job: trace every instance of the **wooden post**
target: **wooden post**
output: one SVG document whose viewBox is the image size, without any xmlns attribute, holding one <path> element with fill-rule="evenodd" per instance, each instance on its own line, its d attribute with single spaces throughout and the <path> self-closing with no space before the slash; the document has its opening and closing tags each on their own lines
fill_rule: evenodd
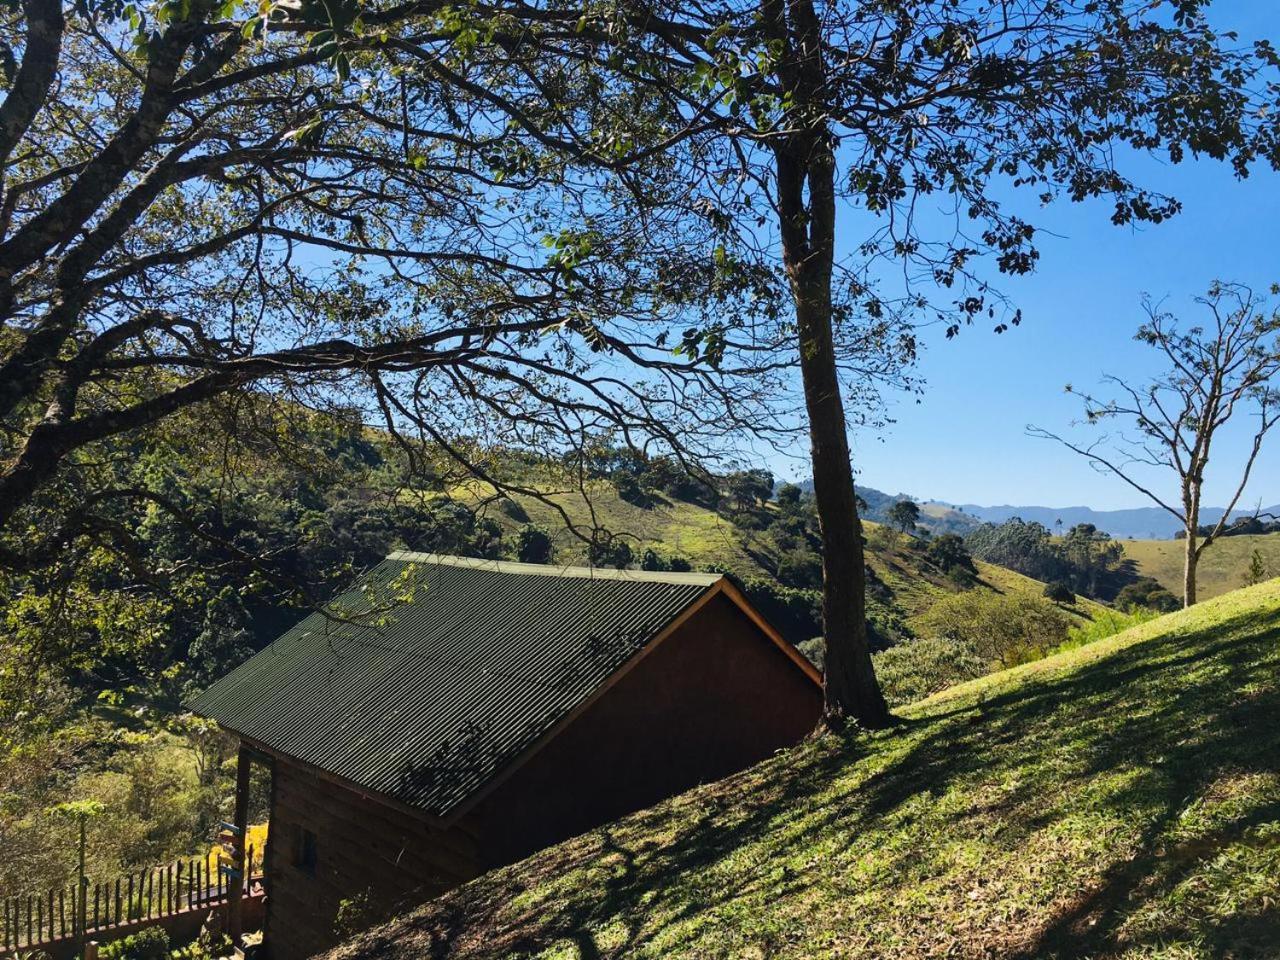
<svg viewBox="0 0 1280 960">
<path fill-rule="evenodd" d="M 84 945 L 83 960 L 98 960 L 98 945 L 97 941 L 90 941 Z"/>
<path fill-rule="evenodd" d="M 234 840 L 233 872 L 229 878 L 228 891 L 228 917 L 227 932 L 235 948 L 242 948 L 243 923 L 241 902 L 245 886 L 245 854 L 250 785 L 251 762 L 248 750 L 241 744 L 238 752 L 233 824 L 238 832 Z"/>
</svg>

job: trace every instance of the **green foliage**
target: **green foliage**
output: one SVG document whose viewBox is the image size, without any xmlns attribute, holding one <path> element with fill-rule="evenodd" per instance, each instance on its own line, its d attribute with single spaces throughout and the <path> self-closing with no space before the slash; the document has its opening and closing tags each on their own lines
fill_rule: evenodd
<svg viewBox="0 0 1280 960">
<path fill-rule="evenodd" d="M 808 550 L 794 550 L 785 555 L 778 563 L 776 573 L 777 579 L 783 586 L 801 589 L 821 589 L 823 577 L 822 560 L 815 552 Z"/>
<path fill-rule="evenodd" d="M 1139 624 L 1155 619 L 1160 615 L 1148 607 L 1138 606 L 1126 612 L 1111 610 L 1104 610 L 1096 614 L 1087 622 L 1071 627 L 1061 649 L 1071 649 L 1111 637 Z"/>
<path fill-rule="evenodd" d="M 592 566 L 609 567 L 624 569 L 631 565 L 634 559 L 634 555 L 630 543 L 620 537 L 604 536 L 593 541 L 589 546 L 588 557 L 589 562 Z"/>
<path fill-rule="evenodd" d="M 1268 578 L 1267 566 L 1259 550 L 1255 548 L 1251 553 L 1248 567 L 1243 578 L 1243 586 L 1249 586 L 1257 585 Z"/>
<path fill-rule="evenodd" d="M 887 701 L 894 707 L 917 701 L 958 683 L 989 673 L 990 665 L 967 641 L 943 637 L 923 637 L 906 640 L 874 655 L 873 660 L 877 677 Z"/>
<path fill-rule="evenodd" d="M 640 565 L 640 570 L 653 571 L 689 572 L 692 570 L 692 565 L 688 559 L 680 556 L 667 556 L 659 553 L 651 548 L 646 548 L 641 558 Z"/>
<path fill-rule="evenodd" d="M 136 933 L 100 947 L 99 956 L 103 960 L 168 960 L 170 949 L 169 937 L 162 927 L 152 926 L 143 929 Z"/>
<path fill-rule="evenodd" d="M 1076 595 L 1067 584 L 1061 581 L 1053 581 L 1045 585 L 1043 595 L 1046 598 L 1057 603 L 1070 604 L 1074 604 L 1076 600 Z"/>
<path fill-rule="evenodd" d="M 340 901 L 333 923 L 333 932 L 336 937 L 344 939 L 368 928 L 376 922 L 376 914 L 373 908 L 372 895 L 368 888 Z"/>
<path fill-rule="evenodd" d="M 986 661 L 1008 667 L 1039 658 L 1066 638 L 1069 622 L 1054 604 L 1040 597 L 971 591 L 942 598 L 916 620 L 916 627 L 921 634 L 963 642 Z"/>
<path fill-rule="evenodd" d="M 530 518 L 524 507 L 517 501 L 509 497 L 504 496 L 499 501 L 498 505 L 501 512 L 506 516 L 520 523 L 526 524 L 530 522 Z"/>
<path fill-rule="evenodd" d="M 926 549 L 926 554 L 931 561 L 946 573 L 958 569 L 972 572 L 974 568 L 972 558 L 963 538 L 953 533 L 943 533 L 930 540 Z"/>
<path fill-rule="evenodd" d="M 728 495 L 739 511 L 751 511 L 769 501 L 773 494 L 774 478 L 768 470 L 760 469 L 752 469 L 729 474 L 725 479 L 725 484 Z"/>
<path fill-rule="evenodd" d="M 889 510 L 889 521 L 904 534 L 915 530 L 919 520 L 920 514 L 919 506 L 913 501 L 905 499 L 896 502 Z"/>
<path fill-rule="evenodd" d="M 1112 596 L 1121 582 L 1122 545 L 1091 524 L 1076 524 L 1062 538 L 1053 538 L 1043 525 L 1014 518 L 1001 524 L 984 524 L 964 538 L 974 557 L 1009 568 L 1025 575 L 1048 582 L 1062 582 L 1075 592 L 1094 598 Z"/>
<path fill-rule="evenodd" d="M 516 554 L 519 561 L 527 563 L 545 564 L 551 562 L 554 551 L 553 544 L 550 534 L 542 528 L 534 525 L 526 525 L 519 532 L 516 544 Z"/>
<path fill-rule="evenodd" d="M 1157 581 L 1147 576 L 1123 587 L 1116 596 L 1114 603 L 1121 611 L 1130 612 L 1140 609 L 1146 609 L 1159 612 L 1171 612 L 1180 608 L 1182 604 L 1179 599 L 1166 589 Z"/>
</svg>

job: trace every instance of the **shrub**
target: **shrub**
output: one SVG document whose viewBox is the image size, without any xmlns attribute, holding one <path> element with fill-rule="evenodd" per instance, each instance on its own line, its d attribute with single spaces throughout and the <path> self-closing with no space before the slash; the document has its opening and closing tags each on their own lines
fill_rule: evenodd
<svg viewBox="0 0 1280 960">
<path fill-rule="evenodd" d="M 1156 618 L 1160 613 L 1149 608 L 1138 606 L 1127 612 L 1105 610 L 1095 614 L 1091 620 L 1084 624 L 1070 628 L 1066 641 L 1062 644 L 1060 649 L 1070 649 L 1109 637 L 1135 625 Z"/>
<path fill-rule="evenodd" d="M 536 526 L 528 525 L 520 530 L 517 540 L 517 555 L 520 562 L 545 564 L 551 561 L 553 553 L 553 545 L 550 535 L 544 530 Z"/>
<path fill-rule="evenodd" d="M 646 548 L 641 557 L 639 566 L 641 570 L 650 571 L 688 572 L 692 570 L 691 562 L 682 556 L 663 556 L 651 548 Z"/>
<path fill-rule="evenodd" d="M 610 566 L 620 569 L 626 569 L 633 561 L 633 551 L 627 542 L 614 538 L 594 541 L 589 548 L 588 554 L 590 565 L 600 567 Z"/>
<path fill-rule="evenodd" d="M 878 524 L 870 529 L 867 535 L 868 544 L 875 552 L 891 554 L 897 549 L 902 538 L 898 531 L 888 525 Z"/>
<path fill-rule="evenodd" d="M 637 477 L 630 473 L 620 471 L 611 478 L 620 498 L 624 501 L 640 507 L 647 508 L 652 505 L 652 499 Z"/>
<path fill-rule="evenodd" d="M 887 701 L 892 707 L 914 702 L 955 684 L 984 675 L 989 671 L 987 662 L 968 642 L 944 637 L 928 637 L 905 641 L 872 656 L 876 673 Z"/>
<path fill-rule="evenodd" d="M 137 933 L 105 945 L 99 953 L 100 960 L 168 960 L 170 946 L 168 934 L 160 926 L 146 927 Z"/>
<path fill-rule="evenodd" d="M 917 620 L 919 634 L 947 638 L 967 643 L 982 658 L 1006 667 L 1036 659 L 1065 640 L 1069 621 L 1058 608 L 1043 598 L 1018 594 L 1003 594 L 973 591 L 949 596 L 936 603 Z"/>
<path fill-rule="evenodd" d="M 800 642 L 797 646 L 797 650 L 808 659 L 817 670 L 823 671 L 825 664 L 825 644 L 823 636 L 817 636 Z"/>
<path fill-rule="evenodd" d="M 1076 599 L 1076 595 L 1067 584 L 1061 581 L 1052 581 L 1046 585 L 1043 594 L 1048 599 L 1057 603 L 1074 604 Z"/>
<path fill-rule="evenodd" d="M 929 543 L 926 553 L 931 561 L 944 571 L 949 572 L 955 569 L 973 570 L 973 560 L 962 538 L 952 533 L 943 533 Z"/>
<path fill-rule="evenodd" d="M 1115 606 L 1128 613 L 1141 608 L 1162 612 L 1173 612 L 1181 607 L 1180 600 L 1153 578 L 1145 577 L 1133 583 L 1128 584 L 1119 591 L 1115 599 Z"/>
<path fill-rule="evenodd" d="M 798 550 L 787 554 L 778 564 L 776 574 L 778 579 L 784 586 L 796 588 L 819 588 L 822 583 L 822 560 L 815 552 Z"/>
</svg>

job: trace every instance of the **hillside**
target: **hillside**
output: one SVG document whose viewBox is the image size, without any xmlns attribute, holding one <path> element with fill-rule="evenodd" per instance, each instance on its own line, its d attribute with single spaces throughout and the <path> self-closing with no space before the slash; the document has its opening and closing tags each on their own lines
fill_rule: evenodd
<svg viewBox="0 0 1280 960">
<path fill-rule="evenodd" d="M 411 958 L 581 960 L 608 957 L 966 957 L 1037 958 L 1096 957 L 1237 958 L 1274 956 L 1280 928 L 1280 579 L 1152 621 L 1104 641 L 959 687 L 909 708 L 901 726 L 887 732 L 810 742 L 726 781 L 708 785 L 484 877 L 331 954 L 329 960 L 407 960 Z"/>
<path fill-rule="evenodd" d="M 1280 534 L 1242 535 L 1221 538 L 1209 546 L 1202 557 L 1198 570 L 1198 593 L 1201 600 L 1217 596 L 1240 587 L 1253 551 L 1257 549 L 1263 558 L 1268 573 L 1273 576 L 1280 575 Z M 1132 561 L 1139 575 L 1153 577 L 1179 598 L 1182 591 L 1184 541 L 1179 540 L 1122 540 L 1126 559 Z"/>
<path fill-rule="evenodd" d="M 697 568 L 722 568 L 745 580 L 776 581 L 775 568 L 780 558 L 770 540 L 758 531 L 740 527 L 710 508 L 669 497 L 656 497 L 643 506 L 624 500 L 607 481 L 597 481 L 582 491 L 547 491 L 539 497 L 513 496 L 519 510 L 504 509 L 496 502 L 485 507 L 487 515 L 500 522 L 510 535 L 528 521 L 547 529 L 555 545 L 555 563 L 583 563 L 587 552 L 585 543 L 565 527 L 564 517 L 587 534 L 594 525 L 627 538 L 636 556 L 648 547 L 665 556 L 683 556 Z M 901 538 L 897 546 L 887 549 L 873 534 L 879 525 L 870 521 L 864 524 L 868 536 L 867 561 L 888 596 L 872 597 L 886 609 L 883 616 L 902 623 L 924 612 L 933 602 L 957 589 L 940 571 L 931 567 L 909 538 Z M 1041 596 L 1044 583 L 996 565 L 976 560 L 977 588 Z M 454 485 L 448 494 L 464 502 L 479 504 L 493 498 L 493 488 L 478 484 Z M 1083 597 L 1075 605 L 1060 607 L 1072 620 L 1081 621 L 1103 607 Z M 793 642 L 808 638 L 794 635 Z"/>
</svg>

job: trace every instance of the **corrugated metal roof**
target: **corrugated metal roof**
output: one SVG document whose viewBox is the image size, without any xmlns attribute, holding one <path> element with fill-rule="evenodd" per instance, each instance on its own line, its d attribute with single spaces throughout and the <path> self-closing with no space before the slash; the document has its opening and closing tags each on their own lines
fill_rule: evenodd
<svg viewBox="0 0 1280 960">
<path fill-rule="evenodd" d="M 717 575 L 621 571 L 508 563 L 397 552 L 360 579 L 333 604 L 339 615 L 313 614 L 194 699 L 190 708 L 263 745 L 438 816 L 446 816 L 593 692 L 612 673 L 720 579 Z"/>
</svg>

